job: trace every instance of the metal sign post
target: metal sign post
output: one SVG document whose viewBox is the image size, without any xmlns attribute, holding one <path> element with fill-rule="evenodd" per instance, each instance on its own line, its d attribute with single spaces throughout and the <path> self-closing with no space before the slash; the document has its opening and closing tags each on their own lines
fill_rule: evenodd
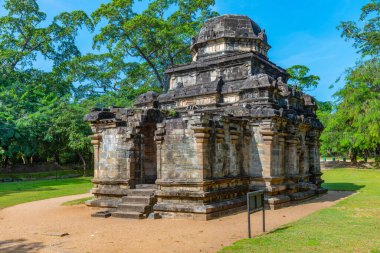
<svg viewBox="0 0 380 253">
<path fill-rule="evenodd" d="M 264 197 L 264 193 L 263 189 L 258 191 L 248 192 L 247 195 L 247 203 L 248 223 L 248 238 L 251 238 L 251 224 L 250 219 L 251 213 L 253 213 L 262 210 L 262 215 L 263 213 L 262 219 L 263 227 L 263 232 L 265 232 L 265 208 Z"/>
</svg>

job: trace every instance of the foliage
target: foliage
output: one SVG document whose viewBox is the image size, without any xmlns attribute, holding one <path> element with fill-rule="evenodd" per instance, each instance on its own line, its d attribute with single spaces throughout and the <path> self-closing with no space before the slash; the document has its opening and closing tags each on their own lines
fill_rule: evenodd
<svg viewBox="0 0 380 253">
<path fill-rule="evenodd" d="M 336 109 L 330 117 L 324 133 L 322 136 L 322 140 L 335 148 L 338 153 L 350 152 L 354 156 L 363 152 L 368 157 L 371 151 L 376 153 L 380 145 L 380 77 L 380 63 L 376 60 L 370 60 L 358 64 L 353 68 L 347 70 L 346 79 L 346 85 L 335 94 L 337 101 Z"/>
<path fill-rule="evenodd" d="M 112 65 L 118 69 L 114 75 L 124 77 L 121 79 L 114 79 L 113 85 L 120 86 L 129 84 L 129 75 L 137 71 L 144 73 L 142 82 L 146 85 L 152 87 L 159 87 L 165 90 L 169 87 L 167 77 L 164 73 L 166 69 L 177 64 L 185 63 L 191 60 L 189 49 L 191 39 L 197 32 L 206 19 L 207 19 L 217 14 L 211 11 L 210 6 L 214 4 L 214 0 L 169 0 L 159 0 L 151 1 L 146 9 L 140 13 L 134 13 L 134 1 L 111 0 L 109 3 L 101 5 L 92 15 L 95 23 L 106 22 L 105 26 L 101 27 L 99 34 L 95 35 L 94 40 L 94 47 L 99 48 L 105 46 L 109 52 L 108 59 L 111 57 L 111 62 L 119 62 Z M 103 59 L 105 55 L 97 56 Z M 105 82 L 103 88 L 107 87 Z M 141 76 L 136 78 L 141 80 Z"/>
<path fill-rule="evenodd" d="M 308 75 L 308 74 L 310 70 L 308 67 L 301 65 L 295 65 L 286 69 L 286 70 L 291 76 L 292 77 L 288 80 L 291 82 L 295 84 L 296 85 L 298 90 L 305 91 L 312 90 L 316 88 L 320 79 L 321 78 L 315 75 Z"/>
<path fill-rule="evenodd" d="M 334 95 L 336 99 L 334 108 L 331 112 L 329 116 L 326 116 L 325 123 L 326 128 L 321 137 L 323 145 L 322 152 L 330 151 L 331 154 L 349 154 L 351 160 L 355 162 L 358 155 L 366 157 L 375 156 L 376 160 L 380 160 L 380 69 L 380 20 L 379 16 L 380 4 L 379 0 L 374 0 L 362 7 L 362 13 L 359 20 L 366 23 L 364 26 L 360 26 L 356 23 L 352 21 L 342 22 L 338 28 L 342 30 L 342 36 L 347 40 L 353 40 L 354 47 L 358 48 L 362 58 L 355 66 L 347 70 L 345 76 L 345 86 Z"/>
<path fill-rule="evenodd" d="M 342 22 L 338 27 L 342 32 L 342 37 L 348 41 L 353 40 L 353 46 L 359 50 L 358 52 L 364 56 L 368 56 L 378 58 L 380 57 L 380 0 L 371 0 L 370 2 L 362 7 L 362 12 L 359 19 L 359 22 L 350 21 Z"/>
<path fill-rule="evenodd" d="M 220 251 L 224 253 L 231 252 L 237 253 L 254 252 L 285 252 L 302 252 L 377 252 L 380 248 L 380 242 L 378 235 L 380 232 L 380 221 L 378 218 L 380 214 L 380 188 L 377 186 L 380 179 L 380 172 L 375 170 L 336 169 L 325 171 L 323 177 L 326 182 L 323 186 L 331 190 L 341 190 L 358 191 L 358 193 L 346 199 L 342 200 L 335 206 L 321 210 L 306 217 L 300 220 L 286 225 L 263 235 L 258 236 L 252 239 L 246 239 L 238 241 L 231 246 L 225 248 Z"/>
<path fill-rule="evenodd" d="M 75 38 L 79 30 L 83 25 L 92 28 L 92 22 L 83 11 L 64 12 L 53 18 L 52 23 L 44 27 L 43 25 L 47 18 L 46 14 L 40 11 L 38 5 L 35 0 L 5 0 L 4 7 L 8 12 L 6 16 L 0 17 L 0 61 L 2 78 L 7 77 L 16 69 L 24 69 L 31 66 L 33 62 L 39 54 L 47 59 L 52 60 L 55 66 L 74 57 L 80 55 L 79 49 L 75 46 Z"/>
<path fill-rule="evenodd" d="M 0 164 L 5 167 L 10 164 L 54 161 L 58 165 L 72 163 L 82 163 L 84 175 L 92 160 L 92 152 L 89 136 L 91 132 L 89 125 L 83 121 L 83 116 L 93 107 L 130 106 L 136 97 L 149 90 L 160 91 L 167 88 L 168 81 L 164 71 L 168 68 L 191 60 L 189 51 L 191 39 L 206 19 L 216 14 L 209 8 L 214 4 L 214 0 L 195 1 L 185 0 L 151 0 L 146 9 L 138 13 L 134 11 L 136 1 L 113 0 L 106 4 L 102 4 L 90 17 L 84 11 L 63 12 L 55 17 L 50 18 L 40 10 L 36 0 L 0 0 L 5 10 L 5 15 L 0 17 L 0 131 Z M 96 24 L 98 33 L 94 37 L 94 51 L 85 55 L 81 54 L 75 42 L 78 33 L 83 29 L 94 31 Z M 36 62 L 43 59 L 47 66 L 44 71 L 36 68 Z"/>
<path fill-rule="evenodd" d="M 24 163 L 30 163 L 34 161 L 45 161 L 63 155 L 49 152 L 57 144 L 50 138 L 48 130 L 60 119 L 59 115 L 69 115 L 73 116 L 70 101 L 74 85 L 63 77 L 62 66 L 76 57 L 80 56 L 79 50 L 75 44 L 75 38 L 82 27 L 93 29 L 92 20 L 82 11 L 64 12 L 53 18 L 52 22 L 48 24 L 46 14 L 40 11 L 38 5 L 35 0 L 5 0 L 3 5 L 7 13 L 0 18 L 0 129 L 5 132 L 0 137 L 0 155 L 2 159 L 3 166 L 7 166 L 11 162 L 18 162 L 21 158 Z M 72 152 L 77 152 L 86 145 L 89 151 L 88 140 L 79 137 L 89 133 L 89 127 L 83 123 L 80 128 L 72 129 L 75 133 L 75 144 L 69 137 L 63 145 L 67 150 L 72 148 Z M 43 57 L 51 67 L 51 71 L 44 71 L 33 68 L 37 57 Z M 78 112 L 70 121 L 71 126 L 77 121 Z M 80 117 L 84 116 L 82 110 Z M 62 107 L 63 102 L 67 107 Z"/>
</svg>

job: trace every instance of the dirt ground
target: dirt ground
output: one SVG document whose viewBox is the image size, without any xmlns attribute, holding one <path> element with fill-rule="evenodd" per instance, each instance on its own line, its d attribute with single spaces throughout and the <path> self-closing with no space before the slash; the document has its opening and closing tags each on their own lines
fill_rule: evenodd
<svg viewBox="0 0 380 253">
<path fill-rule="evenodd" d="M 31 202 L 0 210 L 0 252 L 92 252 L 112 252 L 137 253 L 141 252 L 172 253 L 216 252 L 223 247 L 229 245 L 238 240 L 247 237 L 247 213 L 241 213 L 209 221 L 199 221 L 166 219 L 152 220 L 148 219 L 142 220 L 135 220 L 115 218 L 93 218 L 89 215 L 96 210 L 83 205 L 71 206 L 62 206 L 61 203 L 71 200 L 83 198 L 90 194 L 78 195 Z M 331 191 L 327 194 L 301 204 L 273 211 L 267 211 L 266 220 L 267 231 L 269 231 L 287 223 L 297 220 L 316 211 L 333 205 L 338 201 L 352 194 L 352 192 L 345 192 Z M 251 218 L 253 235 L 261 234 L 261 213 L 254 213 Z M 59 236 L 67 232 L 66 236 Z"/>
</svg>

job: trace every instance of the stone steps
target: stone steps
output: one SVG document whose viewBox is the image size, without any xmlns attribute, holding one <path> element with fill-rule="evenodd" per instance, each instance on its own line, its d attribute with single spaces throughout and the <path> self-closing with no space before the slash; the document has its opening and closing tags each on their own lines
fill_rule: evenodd
<svg viewBox="0 0 380 253">
<path fill-rule="evenodd" d="M 122 203 L 118 206 L 117 210 L 119 211 L 132 212 L 148 213 L 149 213 L 152 211 L 152 207 L 150 204 L 146 204 L 128 203 Z"/>
<path fill-rule="evenodd" d="M 125 218 L 138 219 L 142 219 L 148 217 L 153 210 L 153 206 L 156 201 L 155 196 L 156 185 L 137 185 L 135 189 L 128 189 L 128 195 L 123 197 L 121 202 L 118 206 L 115 212 L 111 213 L 113 217 Z"/>
<path fill-rule="evenodd" d="M 121 211 L 117 211 L 112 213 L 112 217 L 122 218 L 139 219 L 143 219 L 147 217 L 142 213 L 138 212 L 127 212 Z"/>
<path fill-rule="evenodd" d="M 122 202 L 128 203 L 145 204 L 150 204 L 154 201 L 154 197 L 148 196 L 150 197 L 144 196 L 126 196 L 122 198 Z"/>
<path fill-rule="evenodd" d="M 157 189 L 157 185 L 153 184 L 137 184 L 136 187 L 136 189 Z"/>
<path fill-rule="evenodd" d="M 153 189 L 129 189 L 127 192 L 127 196 L 154 196 L 155 190 Z"/>
</svg>

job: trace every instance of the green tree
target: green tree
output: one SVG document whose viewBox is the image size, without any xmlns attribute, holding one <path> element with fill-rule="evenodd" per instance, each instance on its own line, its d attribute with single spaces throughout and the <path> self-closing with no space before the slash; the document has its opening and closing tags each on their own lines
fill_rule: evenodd
<svg viewBox="0 0 380 253">
<path fill-rule="evenodd" d="M 353 41 L 353 46 L 359 50 L 361 58 L 355 66 L 347 70 L 345 76 L 345 86 L 334 95 L 336 99 L 335 107 L 326 124 L 326 128 L 321 137 L 323 145 L 332 147 L 341 154 L 349 154 L 351 160 L 355 162 L 359 154 L 368 157 L 373 154 L 378 162 L 380 155 L 380 59 L 380 20 L 379 16 L 380 6 L 380 1 L 373 0 L 362 8 L 362 13 L 358 21 L 365 24 L 361 26 L 357 23 L 352 21 L 342 22 L 338 28 L 342 30 L 342 37 L 349 41 Z"/>
<path fill-rule="evenodd" d="M 3 165 L 7 166 L 9 161 L 17 161 L 21 158 L 25 163 L 32 162 L 35 157 L 46 161 L 51 155 L 48 151 L 45 139 L 48 129 L 59 113 L 53 114 L 55 108 L 73 92 L 73 85 L 64 78 L 62 68 L 66 63 L 75 57 L 81 56 L 75 42 L 75 38 L 81 27 L 93 28 L 91 20 L 83 11 L 64 12 L 55 17 L 49 24 L 45 13 L 41 12 L 35 0 L 6 0 L 1 2 L 6 12 L 0 19 L 0 128 L 3 132 L 0 138 L 0 150 L 3 160 Z M 35 60 L 40 56 L 44 57 L 48 65 L 51 65 L 52 71 L 42 71 L 34 68 Z"/>
<path fill-rule="evenodd" d="M 109 52 L 99 55 L 88 55 L 80 58 L 76 64 L 81 63 L 89 70 L 86 74 L 79 77 L 82 81 L 86 80 L 95 88 L 90 90 L 86 84 L 86 90 L 104 91 L 111 90 L 116 91 L 121 90 L 126 86 L 137 88 L 141 86 L 156 87 L 166 90 L 168 86 L 168 79 L 164 73 L 166 69 L 177 64 L 185 63 L 191 60 L 189 48 L 191 43 L 191 39 L 197 32 L 205 20 L 215 15 L 211 10 L 210 6 L 214 5 L 214 0 L 157 0 L 151 1 L 146 9 L 139 14 L 134 11 L 134 1 L 112 0 L 108 3 L 101 5 L 92 15 L 95 24 L 105 24 L 94 38 L 94 47 L 98 49 L 104 48 Z M 97 76 L 99 71 L 104 73 L 107 68 L 107 76 Z"/>
<path fill-rule="evenodd" d="M 53 21 L 48 25 L 43 26 L 46 21 L 46 14 L 40 11 L 38 5 L 35 0 L 5 0 L 3 7 L 7 11 L 7 15 L 0 17 L 0 70 L 3 77 L 7 77 L 16 69 L 22 70 L 26 67 L 31 67 L 37 56 L 41 55 L 47 59 L 51 60 L 55 66 L 74 57 L 80 55 L 79 49 L 75 46 L 75 39 L 79 29 L 83 26 L 93 28 L 91 20 L 84 11 L 64 12 L 53 18 Z"/>
<path fill-rule="evenodd" d="M 303 91 L 307 91 L 314 90 L 317 86 L 321 77 L 314 75 L 308 75 L 310 70 L 309 68 L 303 65 L 294 65 L 290 67 L 285 70 L 292 76 L 289 80 L 290 82 L 295 84 L 296 85 L 298 90 Z"/>
<path fill-rule="evenodd" d="M 380 0 L 373 0 L 367 4 L 362 7 L 362 12 L 359 19 L 359 22 L 350 21 L 346 21 L 342 22 L 338 27 L 342 32 L 341 36 L 347 41 L 353 41 L 353 46 L 359 50 L 357 51 L 363 55 L 361 56 L 367 56 L 379 58 L 380 54 Z"/>
<path fill-rule="evenodd" d="M 56 116 L 53 118 L 44 138 L 44 139 L 50 146 L 56 156 L 58 156 L 55 161 L 60 162 L 59 156 L 63 153 L 76 154 L 82 163 L 83 175 L 86 176 L 87 174 L 88 161 L 91 160 L 91 146 L 89 137 L 92 133 L 89 125 L 83 120 L 83 116 L 88 112 L 88 108 L 78 103 L 71 103 L 62 99 L 61 103 L 51 112 Z"/>
</svg>

